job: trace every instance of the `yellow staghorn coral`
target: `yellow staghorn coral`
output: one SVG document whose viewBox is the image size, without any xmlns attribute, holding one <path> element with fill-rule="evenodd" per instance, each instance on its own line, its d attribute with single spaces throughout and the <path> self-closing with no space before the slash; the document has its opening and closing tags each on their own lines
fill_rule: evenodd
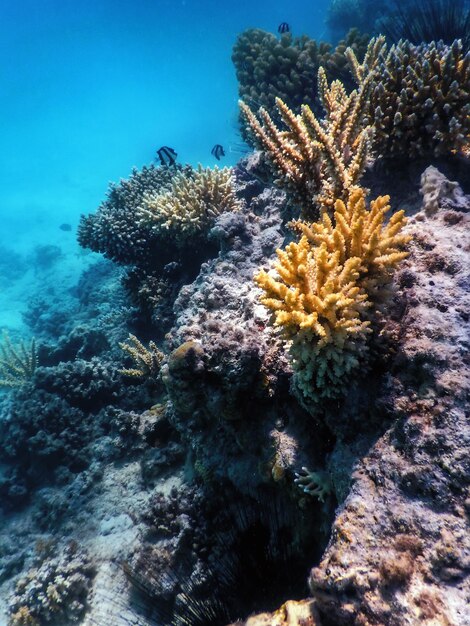
<svg viewBox="0 0 470 626">
<path fill-rule="evenodd" d="M 275 99 L 278 112 L 287 130 L 279 129 L 265 108 L 261 108 L 257 117 L 244 102 L 240 102 L 241 109 L 257 147 L 264 151 L 276 178 L 276 183 L 288 193 L 294 202 L 300 206 L 304 217 L 311 217 L 318 214 L 319 206 L 332 207 L 337 197 L 347 201 L 349 195 L 357 186 L 366 166 L 370 152 L 373 129 L 368 120 L 369 100 L 373 86 L 373 75 L 372 71 L 384 46 L 384 39 L 380 37 L 371 41 L 363 65 L 355 65 L 356 75 L 360 82 L 357 89 L 348 94 L 340 81 L 336 80 L 329 85 L 323 67 L 318 71 L 318 87 L 319 97 L 325 112 L 325 119 L 319 120 L 308 105 L 302 105 L 300 115 L 296 115 L 280 98 Z M 355 60 L 354 54 L 350 51 L 349 56 Z"/>
<path fill-rule="evenodd" d="M 326 397 L 338 397 L 341 393 L 349 373 L 356 368 L 367 351 L 366 336 L 371 332 L 369 328 L 370 322 L 365 319 L 367 310 L 370 305 L 365 292 L 358 283 L 361 261 L 357 256 L 349 259 L 342 265 L 339 251 L 329 252 L 326 243 L 313 247 L 307 237 L 303 236 L 298 243 L 293 242 L 284 250 L 277 250 L 278 260 L 274 267 L 277 277 L 262 270 L 254 279 L 264 291 L 260 301 L 274 313 L 275 325 L 279 326 L 284 336 L 291 341 L 290 351 L 295 372 L 294 384 L 306 400 L 314 401 Z"/>
<path fill-rule="evenodd" d="M 239 210 L 240 206 L 233 185 L 233 176 L 230 168 L 203 168 L 199 165 L 197 171 L 190 175 L 182 172 L 175 175 L 171 184 L 171 189 L 160 194 L 144 196 L 144 202 L 139 211 L 142 222 L 150 223 L 155 231 L 161 232 L 170 231 L 174 234 L 176 243 L 184 246 L 188 239 L 205 231 L 210 228 L 216 217 L 223 212 Z"/>
<path fill-rule="evenodd" d="M 355 189 L 347 202 L 336 200 L 334 215 L 323 209 L 320 221 L 312 223 L 294 222 L 294 228 L 303 235 L 299 242 L 289 244 L 285 250 L 277 250 L 278 261 L 271 272 L 260 271 L 254 279 L 263 290 L 261 302 L 273 312 L 274 322 L 289 341 L 294 371 L 294 389 L 300 392 L 302 401 L 310 408 L 323 398 L 337 398 L 341 396 L 352 372 L 360 367 L 365 369 L 368 355 L 368 337 L 374 312 L 381 307 L 391 293 L 392 272 L 408 253 L 402 249 L 410 239 L 401 232 L 406 222 L 403 211 L 396 212 L 385 225 L 385 216 L 390 209 L 388 196 L 379 197 L 367 206 L 364 189 Z"/>
<path fill-rule="evenodd" d="M 380 196 L 367 207 L 365 191 L 359 187 L 351 193 L 349 200 L 346 204 L 341 200 L 336 200 L 333 218 L 324 209 L 318 222 L 308 223 L 297 221 L 291 223 L 292 227 L 307 238 L 310 243 L 318 246 L 324 244 L 329 252 L 339 251 L 339 263 L 344 264 L 348 258 L 358 257 L 361 262 L 359 270 L 361 287 L 367 292 L 369 299 L 376 307 L 385 300 L 389 292 L 387 288 L 392 279 L 392 272 L 402 260 L 409 255 L 403 248 L 410 240 L 409 236 L 402 234 L 402 230 L 406 223 L 405 215 L 403 210 L 394 213 L 389 221 L 385 223 L 386 214 L 390 211 L 389 196 Z"/>
</svg>

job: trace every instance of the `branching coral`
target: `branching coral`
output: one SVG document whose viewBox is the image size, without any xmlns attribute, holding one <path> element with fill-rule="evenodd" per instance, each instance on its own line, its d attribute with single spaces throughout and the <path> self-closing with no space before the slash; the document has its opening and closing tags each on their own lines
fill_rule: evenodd
<svg viewBox="0 0 470 626">
<path fill-rule="evenodd" d="M 3 340 L 0 344 L 0 387 L 6 387 L 8 388 L 19 387 L 31 380 L 34 375 L 37 365 L 37 357 L 35 341 L 33 338 L 28 346 L 22 341 L 16 346 L 13 345 L 6 331 L 3 336 Z"/>
<path fill-rule="evenodd" d="M 94 574 L 94 569 L 87 554 L 76 552 L 75 547 L 69 547 L 60 555 L 54 558 L 46 558 L 41 561 L 17 582 L 14 595 L 10 599 L 9 607 L 10 613 L 9 626 L 36 626 L 47 623 L 76 623 L 82 618 L 86 608 L 88 594 Z"/>
<path fill-rule="evenodd" d="M 208 230 L 218 215 L 224 212 L 238 210 L 240 205 L 234 190 L 232 172 L 229 168 L 202 168 L 200 165 L 191 177 L 181 173 L 176 175 L 173 180 L 169 191 L 157 195 L 145 194 L 143 205 L 139 212 L 141 223 L 150 225 L 153 231 L 158 233 L 168 231 L 173 232 L 176 244 L 185 245 L 190 238 Z"/>
<path fill-rule="evenodd" d="M 120 348 L 130 356 L 136 364 L 135 368 L 119 370 L 124 375 L 136 378 L 154 378 L 159 374 L 161 365 L 165 355 L 159 350 L 154 342 L 150 341 L 147 349 L 133 334 L 129 334 L 128 341 L 119 343 Z"/>
<path fill-rule="evenodd" d="M 316 498 L 321 502 L 325 502 L 325 500 L 333 490 L 331 479 L 326 471 L 310 471 L 307 467 L 303 467 L 300 473 L 295 473 L 294 483 L 306 494 Z"/>
<path fill-rule="evenodd" d="M 340 252 L 329 253 L 325 244 L 313 248 L 306 237 L 302 237 L 299 243 L 290 243 L 285 250 L 277 250 L 279 260 L 275 265 L 276 277 L 262 271 L 254 278 L 264 292 L 261 301 L 266 307 L 274 312 L 275 325 L 279 327 L 285 338 L 291 340 L 290 351 L 295 372 L 294 383 L 305 399 L 314 400 L 323 397 L 339 397 L 351 371 L 358 368 L 367 351 L 366 340 L 370 323 L 365 319 L 369 303 L 365 292 L 358 286 L 360 259 L 355 257 L 340 265 Z"/>
<path fill-rule="evenodd" d="M 468 142 L 467 138 L 470 133 L 470 51 L 465 54 L 461 42 L 456 40 L 450 47 L 440 42 L 416 46 L 407 41 L 400 41 L 387 52 L 382 51 L 375 73 L 374 84 L 369 105 L 369 117 L 375 128 L 374 143 L 377 153 L 387 156 L 403 156 L 438 155 L 460 150 Z M 349 56 L 356 79 L 363 80 L 363 75 L 356 75 L 354 53 L 350 52 Z"/>
<path fill-rule="evenodd" d="M 239 35 L 233 49 L 232 59 L 234 63 L 239 87 L 239 97 L 251 106 L 264 107 L 273 119 L 277 121 L 277 114 L 274 106 L 275 98 L 279 98 L 297 114 L 302 104 L 309 105 L 317 114 L 321 110 L 316 91 L 316 85 L 312 84 L 312 76 L 316 76 L 320 67 L 324 67 L 330 80 L 340 79 L 348 88 L 354 88 L 343 51 L 348 47 L 352 47 L 357 55 L 362 58 L 367 48 L 368 38 L 355 30 L 351 30 L 343 41 L 340 41 L 335 49 L 328 43 L 316 41 L 305 36 L 294 37 L 289 33 L 283 35 L 279 38 L 270 33 L 257 29 L 250 29 Z M 242 133 L 245 139 L 250 139 L 242 125 Z"/>
<path fill-rule="evenodd" d="M 299 242 L 289 244 L 286 249 L 277 251 L 278 261 L 274 267 L 274 273 L 261 272 L 254 278 L 264 292 L 261 298 L 262 303 L 274 313 L 275 324 L 291 343 L 290 349 L 294 370 L 294 384 L 304 400 L 313 404 L 323 398 L 336 398 L 341 396 L 352 372 L 365 365 L 368 353 L 367 337 L 371 330 L 371 306 L 379 307 L 387 294 L 393 269 L 408 254 L 400 249 L 409 241 L 401 232 L 406 220 L 402 211 L 395 213 L 385 226 L 384 219 L 389 208 L 388 197 L 379 197 L 367 208 L 364 189 L 356 189 L 347 204 L 340 200 L 336 201 L 333 219 L 323 210 L 321 220 L 313 224 L 296 223 L 295 227 L 303 233 Z"/>
<path fill-rule="evenodd" d="M 196 171 L 190 166 L 156 167 L 152 165 L 139 171 L 134 169 L 129 179 L 111 187 L 108 197 L 95 214 L 81 217 L 78 236 L 80 244 L 106 256 L 116 262 L 127 267 L 124 283 L 135 304 L 148 315 L 159 318 L 158 323 L 162 327 L 162 312 L 164 318 L 163 322 L 171 320 L 172 301 L 183 281 L 190 281 L 195 277 L 202 262 L 218 252 L 218 242 L 209 238 L 208 233 L 218 215 L 224 211 L 238 209 L 239 203 L 234 190 L 231 170 L 207 170 L 200 168 Z"/>
<path fill-rule="evenodd" d="M 302 106 L 300 115 L 295 115 L 281 99 L 276 100 L 277 108 L 287 130 L 279 129 L 265 108 L 260 109 L 258 118 L 244 102 L 239 103 L 258 148 L 264 151 L 273 169 L 277 184 L 286 190 L 293 201 L 301 207 L 304 216 L 317 215 L 320 206 L 332 207 L 337 197 L 347 201 L 349 195 L 357 186 L 367 163 L 372 135 L 372 128 L 366 119 L 373 82 L 373 70 L 377 62 L 378 56 L 384 45 L 383 39 L 379 38 L 370 42 L 364 61 L 361 66 L 356 62 L 356 76 L 360 79 L 359 88 L 348 95 L 341 82 L 335 81 L 329 86 L 324 69 L 320 68 L 318 76 L 318 86 L 319 96 L 325 112 L 325 117 L 321 122 L 307 105 Z M 350 51 L 351 58 L 356 59 L 355 55 Z"/>
<path fill-rule="evenodd" d="M 155 254 L 159 252 L 158 245 L 153 245 L 152 234 L 148 228 L 140 224 L 137 211 L 142 205 L 145 194 L 159 194 L 170 189 L 172 180 L 175 175 L 184 173 L 189 174 L 193 169 L 189 167 L 183 168 L 176 166 L 172 168 L 151 166 L 144 166 L 141 171 L 134 168 L 129 179 L 123 180 L 118 184 L 111 185 L 106 199 L 100 206 L 95 214 L 81 217 L 78 232 L 78 239 L 81 246 L 103 254 L 112 260 L 122 264 L 134 263 L 140 266 L 153 264 Z"/>
<path fill-rule="evenodd" d="M 386 214 L 390 211 L 389 196 L 380 196 L 367 207 L 364 189 L 357 189 L 351 195 L 348 204 L 340 200 L 336 201 L 333 219 L 326 210 L 322 210 L 322 217 L 318 222 L 308 223 L 297 221 L 292 223 L 293 227 L 307 238 L 311 244 L 316 246 L 325 245 L 329 253 L 339 252 L 339 263 L 344 265 L 348 259 L 355 257 L 360 259 L 359 271 L 361 287 L 364 288 L 375 308 L 385 301 L 388 294 L 393 271 L 408 254 L 403 249 L 410 239 L 401 232 L 406 222 L 403 210 L 397 212 L 385 223 Z"/>
</svg>

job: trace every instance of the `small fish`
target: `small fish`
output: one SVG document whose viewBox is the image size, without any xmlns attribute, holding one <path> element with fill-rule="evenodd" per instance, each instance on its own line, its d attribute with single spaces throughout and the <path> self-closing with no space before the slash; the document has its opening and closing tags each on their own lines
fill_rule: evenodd
<svg viewBox="0 0 470 626">
<path fill-rule="evenodd" d="M 72 230 L 72 228 L 70 224 L 68 223 L 63 223 L 59 226 L 60 230 L 65 231 L 67 232 Z"/>
<path fill-rule="evenodd" d="M 162 166 L 170 166 L 175 165 L 176 161 L 177 154 L 174 149 L 167 146 L 162 146 L 157 152 L 158 157 Z"/>
<path fill-rule="evenodd" d="M 283 22 L 279 24 L 278 28 L 278 32 L 281 34 L 287 33 L 290 32 L 290 28 L 288 23 L 287 22 Z"/>
<path fill-rule="evenodd" d="M 223 146 L 219 144 L 216 144 L 211 151 L 211 154 L 219 161 L 221 157 L 225 156 L 225 152 Z"/>
</svg>

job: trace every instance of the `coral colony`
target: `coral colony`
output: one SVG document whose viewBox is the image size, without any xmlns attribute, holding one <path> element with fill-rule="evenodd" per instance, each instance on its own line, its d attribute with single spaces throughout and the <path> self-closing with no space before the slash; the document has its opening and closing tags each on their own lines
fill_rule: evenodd
<svg viewBox="0 0 470 626">
<path fill-rule="evenodd" d="M 284 22 L 277 35 L 249 29 L 235 43 L 233 59 L 239 81 L 242 133 L 255 150 L 231 169 L 179 166 L 174 150 L 165 146 L 158 151 L 161 164 L 133 170 L 128 179 L 112 186 L 97 211 L 80 219 L 79 244 L 105 256 L 85 273 L 68 301 L 31 308 L 25 317 L 36 337 L 30 344 L 4 337 L 0 345 L 0 385 L 6 390 L 1 408 L 0 489 L 3 518 L 0 539 L 0 581 L 8 626 L 92 625 L 259 626 L 384 626 L 468 624 L 469 570 L 469 373 L 470 161 L 470 53 L 462 41 L 388 42 L 383 35 L 371 39 L 354 30 L 336 47 L 292 35 Z M 338 24 L 347 14 L 346 0 L 332 3 Z M 218 159 L 224 150 L 218 144 L 212 152 Z"/>
</svg>

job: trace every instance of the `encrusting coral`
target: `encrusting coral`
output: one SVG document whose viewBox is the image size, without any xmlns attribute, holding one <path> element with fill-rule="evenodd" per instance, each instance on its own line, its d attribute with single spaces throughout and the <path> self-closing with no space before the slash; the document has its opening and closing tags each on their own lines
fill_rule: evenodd
<svg viewBox="0 0 470 626">
<path fill-rule="evenodd" d="M 38 363 L 35 340 L 34 337 L 27 346 L 22 340 L 17 346 L 13 345 L 8 335 L 5 331 L 3 335 L 3 340 L 0 344 L 0 388 L 4 387 L 8 388 L 19 387 L 31 380 L 34 375 Z"/>
<path fill-rule="evenodd" d="M 136 336 L 130 333 L 127 342 L 119 342 L 120 348 L 130 356 L 136 364 L 136 368 L 124 369 L 120 370 L 120 374 L 136 378 L 151 378 L 156 377 L 159 373 L 162 362 L 164 358 L 164 354 L 159 350 L 154 342 L 150 341 L 147 349 Z"/>
<path fill-rule="evenodd" d="M 392 271 L 407 254 L 402 248 L 410 239 L 400 233 L 405 223 L 404 211 L 396 212 L 385 226 L 385 215 L 390 208 L 388 196 L 379 197 L 367 207 L 364 189 L 355 189 L 346 205 L 342 200 L 336 200 L 333 220 L 324 207 L 321 220 L 310 224 L 296 222 L 294 227 L 304 234 L 298 243 L 290 243 L 285 250 L 277 250 L 278 260 L 274 267 L 274 274 L 261 270 L 254 279 L 264 292 L 260 301 L 274 313 L 275 324 L 291 343 L 290 348 L 294 371 L 294 387 L 301 392 L 302 398 L 313 405 L 322 398 L 336 398 L 341 396 L 352 372 L 361 367 L 365 368 L 368 355 L 368 336 L 371 332 L 371 307 L 377 310 L 389 294 Z"/>
<path fill-rule="evenodd" d="M 356 188 L 365 170 L 370 151 L 373 130 L 367 118 L 370 97 L 373 86 L 373 70 L 384 44 L 384 39 L 380 37 L 370 42 L 362 65 L 358 64 L 355 56 L 350 50 L 347 55 L 356 60 L 356 75 L 360 81 L 357 89 L 348 94 L 341 81 L 335 81 L 329 86 L 323 67 L 318 72 L 318 88 L 320 100 L 325 111 L 325 119 L 319 120 L 308 105 L 301 106 L 301 113 L 297 116 L 280 98 L 275 101 L 286 130 L 282 130 L 277 127 L 266 109 L 261 108 L 257 117 L 244 102 L 239 103 L 258 148 L 264 151 L 276 178 L 276 183 L 287 192 L 292 201 L 301 207 L 304 218 L 318 215 L 320 206 L 332 207 L 337 198 L 347 201 L 350 193 Z"/>
<path fill-rule="evenodd" d="M 148 224 L 156 234 L 168 231 L 174 234 L 175 242 L 179 245 L 186 245 L 189 239 L 209 229 L 218 215 L 224 212 L 238 210 L 240 206 L 233 187 L 233 176 L 230 168 L 204 168 L 199 165 L 197 170 L 190 176 L 180 173 L 176 174 L 171 184 L 171 189 L 161 194 L 145 194 L 143 204 L 139 211 L 141 224 Z"/>
</svg>

